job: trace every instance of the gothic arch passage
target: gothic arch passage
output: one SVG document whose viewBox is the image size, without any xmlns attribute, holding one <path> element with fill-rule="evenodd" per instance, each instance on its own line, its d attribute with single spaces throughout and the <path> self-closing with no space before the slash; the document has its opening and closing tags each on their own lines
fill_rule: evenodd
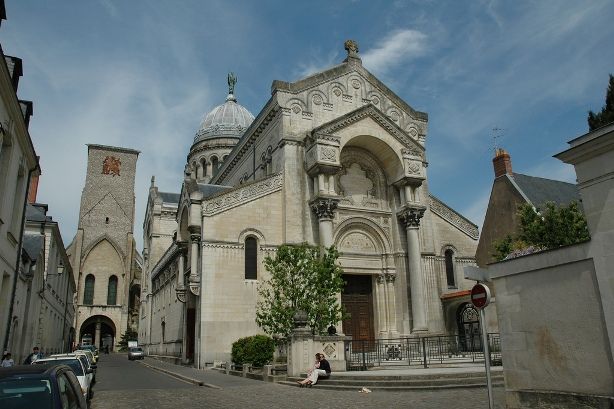
<svg viewBox="0 0 614 409">
<path fill-rule="evenodd" d="M 79 334 L 79 343 L 90 343 L 101 349 L 108 346 L 110 351 L 113 350 L 113 346 L 115 343 L 117 334 L 116 331 L 116 327 L 114 323 L 110 318 L 103 315 L 94 315 L 85 320 L 81 326 Z"/>
</svg>

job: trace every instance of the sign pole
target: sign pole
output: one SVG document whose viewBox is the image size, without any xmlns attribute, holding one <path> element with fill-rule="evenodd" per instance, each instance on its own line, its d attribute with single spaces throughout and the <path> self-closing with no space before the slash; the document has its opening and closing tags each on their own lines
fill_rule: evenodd
<svg viewBox="0 0 614 409">
<path fill-rule="evenodd" d="M 493 409 L 494 407 L 493 395 L 492 386 L 490 366 L 490 356 L 488 338 L 486 325 L 485 312 L 482 307 L 479 311 L 482 331 L 482 335 L 483 351 L 484 355 L 487 384 L 489 404 L 489 409 Z"/>
</svg>

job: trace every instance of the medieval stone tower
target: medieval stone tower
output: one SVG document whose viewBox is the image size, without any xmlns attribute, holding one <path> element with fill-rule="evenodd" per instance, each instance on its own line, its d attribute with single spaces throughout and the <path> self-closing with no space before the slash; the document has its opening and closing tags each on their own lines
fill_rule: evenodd
<svg viewBox="0 0 614 409">
<path fill-rule="evenodd" d="M 108 345 L 110 349 L 118 343 L 120 335 L 128 328 L 135 330 L 138 322 L 138 295 L 140 291 L 141 260 L 135 248 L 133 234 L 135 199 L 134 191 L 136 166 L 139 151 L 124 148 L 89 144 L 88 149 L 88 160 L 86 180 L 81 199 L 78 230 L 69 250 L 74 271 L 78 272 L 77 295 L 77 310 L 75 326 L 79 342 L 92 342 L 100 348 Z"/>
</svg>

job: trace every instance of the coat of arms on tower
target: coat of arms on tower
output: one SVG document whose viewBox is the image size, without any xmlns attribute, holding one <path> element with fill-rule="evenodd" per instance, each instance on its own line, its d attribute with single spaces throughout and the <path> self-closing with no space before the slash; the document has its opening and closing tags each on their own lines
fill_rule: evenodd
<svg viewBox="0 0 614 409">
<path fill-rule="evenodd" d="M 102 174 L 105 174 L 115 176 L 120 176 L 120 169 L 121 161 L 113 156 L 108 156 L 104 159 L 103 163 L 103 167 Z"/>
</svg>

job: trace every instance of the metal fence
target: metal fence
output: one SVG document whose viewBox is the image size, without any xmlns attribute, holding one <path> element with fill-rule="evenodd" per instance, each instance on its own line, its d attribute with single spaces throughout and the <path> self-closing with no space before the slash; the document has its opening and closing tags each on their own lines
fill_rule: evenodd
<svg viewBox="0 0 614 409">
<path fill-rule="evenodd" d="M 346 341 L 345 346 L 346 350 L 347 370 L 366 370 L 372 367 L 381 366 L 394 366 L 421 365 L 425 368 L 433 364 L 479 362 L 484 360 L 484 356 L 481 337 L 477 336 L 470 337 L 454 335 L 452 336 L 437 336 L 413 338 L 358 340 Z M 491 365 L 501 365 L 501 357 L 500 338 L 498 333 L 489 333 L 488 338 Z"/>
</svg>

